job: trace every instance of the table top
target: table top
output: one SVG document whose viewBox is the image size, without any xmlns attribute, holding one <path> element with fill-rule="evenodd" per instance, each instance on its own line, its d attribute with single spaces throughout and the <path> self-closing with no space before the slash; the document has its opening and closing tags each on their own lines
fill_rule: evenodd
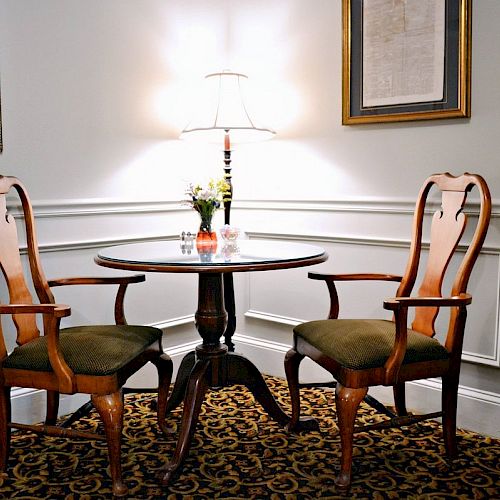
<svg viewBox="0 0 500 500">
<path fill-rule="evenodd" d="M 200 247 L 197 251 L 196 242 L 187 243 L 180 240 L 146 242 L 120 245 L 106 248 L 99 251 L 95 261 L 101 266 L 119 269 L 160 272 L 213 272 L 238 272 L 289 268 L 306 266 L 324 262 L 329 257 L 323 248 L 314 245 L 280 240 L 238 240 L 234 242 L 226 242 L 219 240 L 216 247 Z"/>
</svg>

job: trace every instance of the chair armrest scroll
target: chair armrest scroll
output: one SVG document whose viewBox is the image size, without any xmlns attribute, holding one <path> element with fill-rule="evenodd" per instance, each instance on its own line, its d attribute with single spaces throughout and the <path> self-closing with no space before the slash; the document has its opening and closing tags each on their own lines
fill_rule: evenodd
<svg viewBox="0 0 500 500">
<path fill-rule="evenodd" d="M 416 307 L 457 307 L 469 305 L 472 301 L 472 295 L 465 293 L 457 296 L 442 298 L 444 297 L 399 297 L 387 299 L 384 302 L 384 308 L 388 310 L 396 310 L 401 308 Z"/>
<path fill-rule="evenodd" d="M 0 314 L 31 314 L 36 313 L 49 314 L 57 318 L 65 317 L 71 315 L 71 310 L 70 306 L 62 304 L 2 304 L 0 307 Z"/>
</svg>

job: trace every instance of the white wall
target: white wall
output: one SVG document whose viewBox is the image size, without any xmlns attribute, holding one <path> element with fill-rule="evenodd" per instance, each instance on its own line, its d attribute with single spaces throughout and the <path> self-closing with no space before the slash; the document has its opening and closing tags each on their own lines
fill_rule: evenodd
<svg viewBox="0 0 500 500">
<path fill-rule="evenodd" d="M 297 238 L 325 245 L 331 257 L 322 270 L 403 272 L 412 202 L 424 177 L 436 171 L 478 171 L 488 180 L 494 199 L 494 219 L 471 288 L 476 297 L 471 309 L 462 380 L 461 424 L 498 436 L 500 411 L 500 344 L 498 326 L 500 228 L 499 224 L 500 152 L 497 124 L 500 114 L 500 35 L 495 24 L 500 15 L 500 1 L 480 0 L 473 4 L 472 115 L 470 119 L 342 127 L 341 118 L 341 0 L 141 0 L 0 0 L 0 72 L 4 149 L 0 157 L 0 173 L 19 176 L 27 185 L 34 201 L 47 276 L 105 273 L 91 259 L 99 247 L 123 241 L 173 237 L 184 229 L 196 229 L 196 214 L 178 208 L 185 182 L 221 174 L 221 146 L 178 141 L 179 132 L 190 118 L 197 86 L 206 73 L 226 68 L 247 72 L 255 86 L 258 116 L 278 132 L 270 142 L 236 146 L 233 155 L 235 194 L 233 221 L 255 237 Z M 258 353 L 267 372 L 281 365 L 294 321 L 324 316 L 327 306 L 323 286 L 305 279 L 307 269 L 237 276 L 239 348 Z M 189 318 L 195 307 L 196 278 L 150 275 L 146 284 L 136 286 L 127 300 L 130 321 L 171 325 L 165 344 L 170 347 L 197 339 Z M 110 316 L 100 307 L 104 294 L 75 303 L 71 321 L 104 320 Z M 369 314 L 376 314 L 379 298 L 392 294 L 390 286 L 362 293 Z M 412 403 L 418 410 L 431 404 L 438 385 L 431 383 L 419 391 Z M 59 301 L 81 301 L 80 292 L 57 290 Z M 350 295 L 359 294 L 346 289 L 344 303 L 347 307 Z"/>
</svg>

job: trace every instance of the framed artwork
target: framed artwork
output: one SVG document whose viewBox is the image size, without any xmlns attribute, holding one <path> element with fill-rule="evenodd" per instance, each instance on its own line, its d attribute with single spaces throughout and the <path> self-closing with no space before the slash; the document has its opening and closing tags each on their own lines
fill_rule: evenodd
<svg viewBox="0 0 500 500">
<path fill-rule="evenodd" d="M 346 125 L 379 122 L 393 122 L 461 117 L 470 117 L 471 31 L 471 0 L 343 0 L 343 110 L 342 123 Z"/>
</svg>

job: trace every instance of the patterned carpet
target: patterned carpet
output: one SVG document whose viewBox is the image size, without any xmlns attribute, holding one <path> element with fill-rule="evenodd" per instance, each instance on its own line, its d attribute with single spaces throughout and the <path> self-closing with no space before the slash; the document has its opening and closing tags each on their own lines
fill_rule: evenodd
<svg viewBox="0 0 500 500">
<path fill-rule="evenodd" d="M 445 458 L 440 425 L 429 421 L 400 430 L 385 430 L 358 434 L 355 439 L 354 480 L 349 497 L 338 496 L 333 481 L 339 458 L 339 439 L 336 426 L 332 392 L 324 389 L 303 389 L 304 412 L 318 417 L 322 430 L 297 435 L 289 434 L 267 416 L 245 388 L 236 386 L 211 393 L 203 408 L 190 453 L 180 476 L 169 488 L 160 488 L 155 478 L 156 471 L 172 456 L 180 422 L 181 410 L 176 410 L 169 419 L 173 432 L 172 437 L 165 437 L 157 430 L 150 407 L 151 394 L 127 395 L 122 457 L 125 481 L 130 488 L 129 499 L 200 499 L 231 498 L 279 499 L 340 498 L 375 499 L 489 499 L 500 498 L 500 441 L 465 431 L 459 431 L 459 458 L 450 465 Z M 0 498 L 31 499 L 111 499 L 111 486 L 107 470 L 108 460 L 105 442 L 40 437 L 31 434 L 14 432 L 7 477 L 0 477 Z M 268 382 L 276 398 L 288 410 L 289 401 L 286 383 L 280 379 L 267 377 Z M 364 403 L 359 418 L 366 423 L 383 419 Z M 94 412 L 76 425 L 81 429 L 97 428 L 98 420 Z"/>
</svg>

